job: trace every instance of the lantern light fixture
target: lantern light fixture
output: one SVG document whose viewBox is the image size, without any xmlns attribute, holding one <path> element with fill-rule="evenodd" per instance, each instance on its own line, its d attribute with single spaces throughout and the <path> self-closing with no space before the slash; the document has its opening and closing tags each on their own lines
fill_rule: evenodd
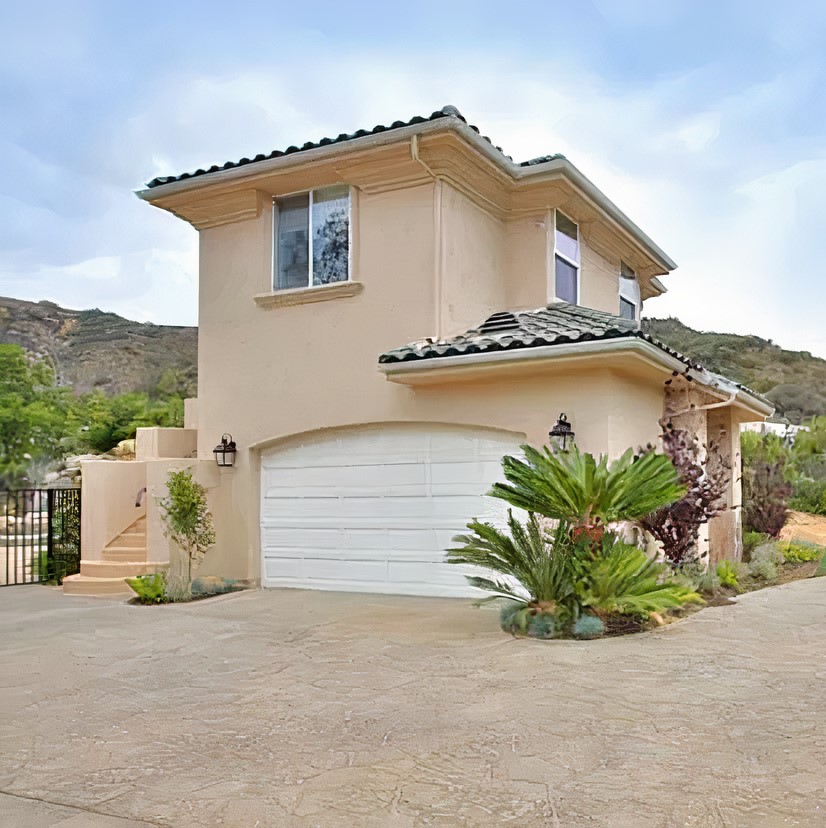
<svg viewBox="0 0 826 828">
<path fill-rule="evenodd" d="M 234 466 L 235 457 L 237 450 L 236 445 L 232 438 L 231 434 L 226 433 L 222 435 L 221 441 L 213 450 L 217 465 L 222 468 L 230 468 Z"/>
<path fill-rule="evenodd" d="M 556 423 L 550 431 L 549 435 L 551 446 L 556 450 L 563 451 L 567 451 L 574 446 L 575 433 L 572 428 L 565 413 L 561 413 Z"/>
</svg>

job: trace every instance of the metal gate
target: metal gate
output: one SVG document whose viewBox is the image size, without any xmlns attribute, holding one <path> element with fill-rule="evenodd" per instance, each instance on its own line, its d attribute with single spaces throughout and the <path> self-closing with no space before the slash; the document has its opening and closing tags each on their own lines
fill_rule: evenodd
<svg viewBox="0 0 826 828">
<path fill-rule="evenodd" d="M 64 577 L 79 572 L 81 551 L 80 537 L 81 497 L 79 488 L 41 489 L 0 490 L 0 586 L 46 582 L 61 583 Z"/>
</svg>

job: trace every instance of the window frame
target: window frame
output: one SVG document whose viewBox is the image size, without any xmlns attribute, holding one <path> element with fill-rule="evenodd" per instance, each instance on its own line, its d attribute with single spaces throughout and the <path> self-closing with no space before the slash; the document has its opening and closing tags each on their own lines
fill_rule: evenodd
<svg viewBox="0 0 826 828">
<path fill-rule="evenodd" d="M 639 323 L 641 317 L 642 305 L 642 298 L 639 279 L 634 268 L 622 259 L 620 262 L 618 291 L 619 301 L 618 313 L 622 318 L 622 307 L 624 302 L 633 307 L 634 311 L 634 315 L 631 321 Z M 636 288 L 637 297 L 632 301 L 622 288 L 623 280 L 634 281 Z M 627 273 L 631 275 L 625 275 Z"/>
<path fill-rule="evenodd" d="M 331 184 L 325 186 L 279 194 L 272 197 L 272 224 L 271 289 L 273 293 L 281 293 L 287 291 L 299 291 L 325 288 L 335 284 L 345 284 L 353 281 L 353 226 L 354 186 L 345 184 Z M 347 188 L 348 209 L 347 213 L 348 229 L 347 279 L 320 285 L 313 284 L 313 240 L 314 234 L 312 221 L 313 201 L 314 192 L 332 188 L 343 187 Z M 302 195 L 308 195 L 308 284 L 296 287 L 281 287 L 277 286 L 278 274 L 279 221 L 281 212 L 278 205 L 278 201 Z"/>
<path fill-rule="evenodd" d="M 582 244 L 580 227 L 579 223 L 556 207 L 553 211 L 553 294 L 555 301 L 561 301 L 579 306 L 581 295 L 581 252 Z M 576 242 L 579 255 L 579 261 L 574 260 L 557 248 L 557 216 L 560 214 L 576 227 L 577 235 Z M 559 297 L 557 290 L 557 276 L 556 269 L 557 257 L 575 269 L 576 273 L 575 299 L 573 303 Z"/>
</svg>

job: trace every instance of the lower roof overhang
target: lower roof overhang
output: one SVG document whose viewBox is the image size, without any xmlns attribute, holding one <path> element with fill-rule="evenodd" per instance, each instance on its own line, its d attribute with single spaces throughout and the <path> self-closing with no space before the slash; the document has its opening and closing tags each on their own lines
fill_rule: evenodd
<svg viewBox="0 0 826 828">
<path fill-rule="evenodd" d="M 741 421 L 766 419 L 775 410 L 770 404 L 733 383 L 721 385 L 717 377 L 700 368 L 691 367 L 685 362 L 644 339 L 634 336 L 536 347 L 381 363 L 379 369 L 389 381 L 410 386 L 429 386 L 450 383 L 511 379 L 568 370 L 616 370 L 650 380 L 665 380 L 669 376 L 682 375 L 697 383 L 721 404 L 738 407 Z"/>
</svg>

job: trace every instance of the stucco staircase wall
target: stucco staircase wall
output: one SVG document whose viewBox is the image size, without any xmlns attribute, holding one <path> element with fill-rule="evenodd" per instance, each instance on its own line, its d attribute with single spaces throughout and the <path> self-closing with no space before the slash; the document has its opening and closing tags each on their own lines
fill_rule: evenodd
<svg viewBox="0 0 826 828">
<path fill-rule="evenodd" d="M 65 594 L 76 595 L 89 595 L 134 594 L 126 582 L 126 578 L 163 571 L 168 563 L 148 561 L 146 526 L 146 519 L 144 515 L 129 526 L 103 549 L 101 560 L 81 560 L 80 573 L 65 578 L 63 582 L 63 590 Z"/>
</svg>

